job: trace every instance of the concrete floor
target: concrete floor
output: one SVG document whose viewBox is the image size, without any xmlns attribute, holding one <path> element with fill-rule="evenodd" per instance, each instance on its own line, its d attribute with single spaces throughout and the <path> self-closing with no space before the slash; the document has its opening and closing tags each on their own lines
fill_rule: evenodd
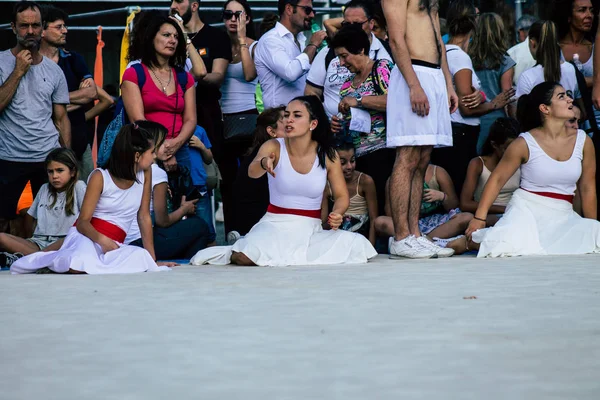
<svg viewBox="0 0 600 400">
<path fill-rule="evenodd" d="M 482 260 L 462 256 L 447 260 L 397 261 L 380 256 L 368 265 L 294 268 L 181 267 L 169 272 L 118 276 L 0 275 L 0 324 L 3 336 L 0 345 L 0 400 L 62 399 L 93 400 L 168 399 L 478 399 L 600 399 L 600 256 L 525 258 Z"/>
</svg>

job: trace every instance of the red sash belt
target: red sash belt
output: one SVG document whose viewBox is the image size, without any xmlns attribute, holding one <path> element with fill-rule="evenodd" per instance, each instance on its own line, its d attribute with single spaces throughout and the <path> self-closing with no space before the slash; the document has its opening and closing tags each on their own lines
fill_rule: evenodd
<svg viewBox="0 0 600 400">
<path fill-rule="evenodd" d="M 562 200 L 568 201 L 569 203 L 573 204 L 574 197 L 573 195 L 569 195 L 561 194 L 550 192 L 537 192 L 528 190 L 521 187 L 521 189 L 533 194 L 546 197 Z"/>
<path fill-rule="evenodd" d="M 279 207 L 272 204 L 269 204 L 267 211 L 268 212 L 276 214 L 288 214 L 308 217 L 320 219 L 321 217 L 321 210 L 310 210 L 292 209 Z"/>
<path fill-rule="evenodd" d="M 98 218 L 92 217 L 90 221 L 91 225 L 100 233 L 115 241 L 123 244 L 126 237 L 126 232 L 122 230 L 119 226 Z M 77 220 L 74 225 L 74 227 L 77 223 Z"/>
</svg>

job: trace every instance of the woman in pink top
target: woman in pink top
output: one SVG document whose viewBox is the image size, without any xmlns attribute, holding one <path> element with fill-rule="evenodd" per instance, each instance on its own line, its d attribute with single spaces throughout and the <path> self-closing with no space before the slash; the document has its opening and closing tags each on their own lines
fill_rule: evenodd
<svg viewBox="0 0 600 400">
<path fill-rule="evenodd" d="M 182 69 L 185 64 L 186 56 L 186 44 L 184 40 L 184 35 L 177 23 L 173 19 L 166 17 L 156 17 L 150 21 L 145 31 L 143 43 L 141 63 L 146 79 L 141 90 L 139 84 L 137 74 L 133 66 L 125 71 L 121 87 L 123 101 L 129 120 L 147 120 L 159 123 L 169 129 L 165 145 L 166 153 L 169 158 L 164 164 L 168 172 L 177 168 L 177 163 L 190 167 L 189 160 L 188 143 L 196 127 L 196 111 L 194 83 L 193 77 Z M 187 78 L 184 91 L 181 84 L 178 80 L 184 73 Z"/>
</svg>

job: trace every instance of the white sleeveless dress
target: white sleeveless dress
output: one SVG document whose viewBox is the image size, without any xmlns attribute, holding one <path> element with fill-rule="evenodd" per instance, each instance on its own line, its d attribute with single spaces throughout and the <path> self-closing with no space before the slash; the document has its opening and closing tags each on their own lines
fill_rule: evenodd
<svg viewBox="0 0 600 400">
<path fill-rule="evenodd" d="M 258 266 L 326 265 L 331 264 L 356 264 L 365 263 L 371 258 L 375 257 L 377 253 L 368 240 L 360 234 L 339 230 L 322 230 L 321 219 L 305 216 L 267 212 L 263 218 L 242 238 L 232 246 L 223 246 L 208 248 L 200 251 L 189 262 L 195 265 L 209 264 L 222 265 L 230 264 L 232 251 L 243 253 Z M 271 204 L 278 207 L 299 210 L 320 210 L 322 197 L 326 182 L 326 170 L 320 167 L 317 158 L 309 174 L 300 174 L 294 170 L 289 159 L 284 139 L 277 139 L 280 145 L 280 159 L 275 169 L 276 177 L 268 176 Z"/>
<path fill-rule="evenodd" d="M 481 244 L 477 257 L 496 257 L 534 255 L 568 255 L 600 252 L 600 222 L 580 216 L 574 212 L 572 204 L 568 201 L 539 195 L 530 192 L 547 192 L 565 195 L 573 195 L 582 170 L 583 149 L 586 136 L 585 131 L 579 130 L 572 156 L 568 161 L 557 161 L 548 156 L 528 132 L 521 134 L 529 148 L 529 161 L 521 166 L 521 187 L 514 192 L 503 217 L 493 227 L 479 230 L 473 233 L 473 241 Z"/>
<path fill-rule="evenodd" d="M 118 243 L 120 247 L 107 253 L 102 253 L 101 246 L 79 232 L 76 227 L 71 227 L 60 250 L 48 252 L 37 252 L 16 261 L 11 267 L 11 273 L 15 274 L 32 273 L 39 269 L 46 267 L 57 273 L 67 273 L 70 269 L 91 274 L 128 273 L 151 271 L 168 270 L 168 267 L 158 267 L 150 255 L 145 249 Z M 127 232 L 140 207 L 143 192 L 144 174 L 141 170 L 137 176 L 139 182 L 134 183 L 130 188 L 124 190 L 117 187 L 108 171 L 103 169 L 97 169 L 103 175 L 103 190 L 94 213 L 93 217 L 110 223 Z"/>
</svg>

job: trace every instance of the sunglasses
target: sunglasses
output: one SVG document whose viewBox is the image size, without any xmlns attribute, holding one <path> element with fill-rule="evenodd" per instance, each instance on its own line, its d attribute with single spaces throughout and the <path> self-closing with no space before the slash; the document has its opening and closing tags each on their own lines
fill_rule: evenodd
<svg viewBox="0 0 600 400">
<path fill-rule="evenodd" d="M 293 7 L 298 8 L 302 8 L 307 15 L 309 15 L 315 12 L 314 8 L 310 7 L 310 6 L 292 5 Z"/>
<path fill-rule="evenodd" d="M 353 22 L 343 21 L 341 24 L 342 27 L 351 26 L 355 26 L 360 27 L 364 24 L 368 22 L 369 21 L 367 18 L 367 20 L 360 22 Z"/>
<path fill-rule="evenodd" d="M 235 15 L 236 20 L 239 20 L 241 15 L 244 12 L 240 11 L 236 11 L 227 10 L 223 11 L 223 19 L 226 20 L 231 20 Z"/>
</svg>

